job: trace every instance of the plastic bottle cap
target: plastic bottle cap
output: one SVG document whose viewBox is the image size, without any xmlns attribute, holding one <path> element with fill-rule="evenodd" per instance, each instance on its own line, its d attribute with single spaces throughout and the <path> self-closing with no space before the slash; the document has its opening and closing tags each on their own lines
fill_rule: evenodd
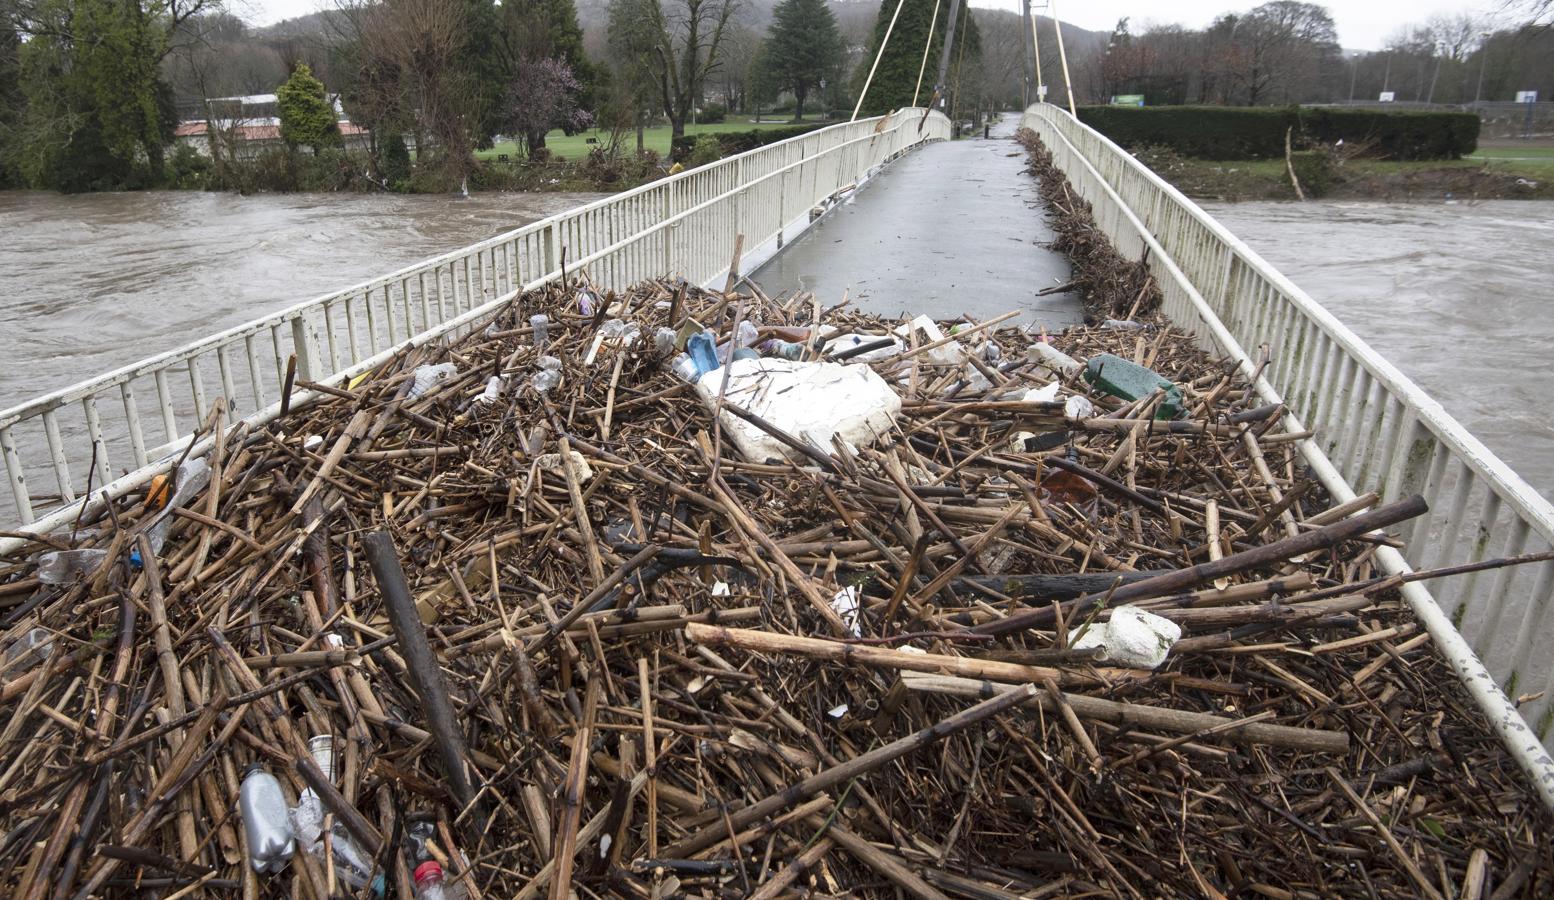
<svg viewBox="0 0 1554 900">
<path fill-rule="evenodd" d="M 414 881 L 418 884 L 425 880 L 435 877 L 441 877 L 443 873 L 440 864 L 434 860 L 429 860 L 418 865 L 414 871 L 413 877 Z"/>
</svg>

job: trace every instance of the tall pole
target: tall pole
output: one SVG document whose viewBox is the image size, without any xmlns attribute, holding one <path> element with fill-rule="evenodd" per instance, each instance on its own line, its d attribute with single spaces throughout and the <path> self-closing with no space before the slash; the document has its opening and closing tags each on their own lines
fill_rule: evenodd
<svg viewBox="0 0 1554 900">
<path fill-rule="evenodd" d="M 1023 106 L 1028 108 L 1034 100 L 1034 82 L 1031 77 L 1032 57 L 1030 47 L 1022 40 L 1024 63 L 1024 77 L 1022 78 Z M 1031 11 L 1030 0 L 1022 0 L 1022 21 L 1025 29 L 1029 30 L 1033 21 Z"/>
<path fill-rule="evenodd" d="M 951 0 L 944 43 L 942 48 L 935 85 L 935 92 L 941 104 L 948 106 L 945 102 L 947 95 L 947 76 L 952 46 L 955 39 L 961 0 Z"/>
<path fill-rule="evenodd" d="M 1441 64 L 1442 45 L 1438 42 L 1435 46 L 1435 68 L 1431 80 L 1426 103 L 1433 103 L 1433 96 L 1440 70 Z"/>
<path fill-rule="evenodd" d="M 1077 119 L 1077 110 L 1073 95 L 1071 75 L 1067 61 L 1062 32 L 1062 24 L 1056 9 L 1056 0 L 1052 0 L 1050 6 L 1053 20 L 1054 20 L 1061 65 L 1063 72 L 1069 108 L 1072 116 Z"/>
</svg>

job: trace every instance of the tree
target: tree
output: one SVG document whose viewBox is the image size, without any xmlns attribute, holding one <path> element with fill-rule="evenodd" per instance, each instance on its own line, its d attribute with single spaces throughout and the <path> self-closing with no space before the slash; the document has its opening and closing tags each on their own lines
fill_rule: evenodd
<svg viewBox="0 0 1554 900">
<path fill-rule="evenodd" d="M 211 6 L 202 0 L 13 0 L 6 8 L 6 24 L 22 41 L 17 53 L 18 80 L 23 107 L 7 155 L 29 184 L 66 190 L 87 190 L 143 186 L 163 179 L 164 147 L 170 142 L 177 117 L 172 94 L 159 69 L 171 46 L 169 36 L 188 18 Z"/>
<path fill-rule="evenodd" d="M 663 107 L 659 84 L 658 40 L 652 23 L 639 16 L 639 3 L 635 0 L 611 0 L 608 10 L 607 37 L 612 76 L 610 80 L 610 106 L 612 130 L 628 128 L 635 129 L 637 154 L 644 152 L 644 127 L 655 111 L 662 112 Z"/>
<path fill-rule="evenodd" d="M 630 46 L 647 67 L 656 84 L 665 116 L 670 120 L 673 137 L 684 135 L 685 125 L 701 96 L 708 76 L 723 64 L 724 37 L 741 0 L 612 0 L 611 24 L 613 44 L 616 28 L 622 29 L 621 43 Z"/>
<path fill-rule="evenodd" d="M 509 122 L 511 86 L 522 80 L 549 77 L 538 73 L 552 71 L 545 65 L 550 61 L 559 61 L 566 67 L 568 80 L 577 85 L 573 92 L 576 106 L 585 111 L 592 111 L 599 102 L 595 89 L 599 80 L 583 49 L 583 35 L 573 0 L 505 0 L 499 8 L 499 29 L 496 44 L 501 83 L 508 86 L 508 95 L 500 107 L 503 123 Z M 531 151 L 544 146 L 544 133 L 523 135 Z"/>
<path fill-rule="evenodd" d="M 765 65 L 779 89 L 792 92 L 795 99 L 795 121 L 802 119 L 806 98 L 824 82 L 837 77 L 844 58 L 844 48 L 835 18 L 824 0 L 783 0 L 774 8 L 773 21 L 764 50 Z"/>
<path fill-rule="evenodd" d="M 912 105 L 915 97 L 919 104 L 926 104 L 930 97 L 946 29 L 948 2 L 942 3 L 938 21 L 934 23 L 934 0 L 904 0 L 900 13 L 863 102 L 862 114 L 875 115 Z M 859 62 L 852 79 L 855 92 L 861 92 L 897 6 L 896 0 L 882 0 L 867 52 Z M 947 75 L 953 89 L 957 58 L 974 60 L 980 55 L 980 37 L 968 3 L 962 2 L 955 41 L 961 46 L 952 49 L 951 71 Z M 925 46 L 932 25 L 933 35 L 920 91 L 917 85 Z"/>
<path fill-rule="evenodd" d="M 310 66 L 299 62 L 289 79 L 276 90 L 279 112 L 281 137 L 289 147 L 304 145 L 312 147 L 315 153 L 326 146 L 337 146 L 340 142 L 340 132 L 335 112 L 326 94 L 324 84 L 312 75 Z"/>
<path fill-rule="evenodd" d="M 504 108 L 503 127 L 508 133 L 521 136 L 526 150 L 531 156 L 544 147 L 544 135 L 551 130 L 559 128 L 571 135 L 592 126 L 593 114 L 579 108 L 578 103 L 583 87 L 566 63 L 559 59 L 538 59 L 521 63 L 513 83 L 509 87 Z"/>
<path fill-rule="evenodd" d="M 1210 29 L 1227 68 L 1228 88 L 1236 101 L 1244 100 L 1246 105 L 1301 102 L 1317 93 L 1325 76 L 1339 72 L 1339 48 L 1335 23 L 1325 7 L 1296 0 L 1271 0 L 1240 16 L 1221 16 Z"/>
</svg>

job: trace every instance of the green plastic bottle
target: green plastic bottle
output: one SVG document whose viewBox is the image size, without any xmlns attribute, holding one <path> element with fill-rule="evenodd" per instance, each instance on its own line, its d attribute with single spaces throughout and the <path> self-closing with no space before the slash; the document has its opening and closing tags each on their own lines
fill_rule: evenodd
<svg viewBox="0 0 1554 900">
<path fill-rule="evenodd" d="M 1084 372 L 1085 379 L 1107 394 L 1129 401 L 1135 401 L 1149 396 L 1158 390 L 1164 390 L 1165 398 L 1156 408 L 1156 419 L 1177 419 L 1185 413 L 1180 389 L 1172 382 L 1152 370 L 1112 354 L 1100 354 L 1087 360 Z"/>
</svg>

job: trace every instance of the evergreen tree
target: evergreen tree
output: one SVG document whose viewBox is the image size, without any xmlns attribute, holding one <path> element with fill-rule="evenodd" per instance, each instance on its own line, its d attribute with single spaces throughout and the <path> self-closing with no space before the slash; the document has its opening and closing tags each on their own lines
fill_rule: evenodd
<svg viewBox="0 0 1554 900">
<path fill-rule="evenodd" d="M 19 28 L 30 36 L 17 51 L 20 93 L 24 106 L 16 133 L 7 138 L 6 158 L 30 185 L 71 191 L 142 187 L 163 179 L 164 148 L 171 140 L 177 117 L 171 94 L 158 69 L 167 49 L 169 20 L 139 3 L 116 0 L 43 0 L 27 7 Z"/>
<path fill-rule="evenodd" d="M 298 63 L 292 75 L 276 91 L 279 110 L 281 136 L 288 146 L 307 145 L 314 149 L 315 154 L 324 147 L 340 144 L 340 133 L 335 112 L 327 97 L 323 83 L 313 76 L 310 67 L 304 63 Z"/>
<path fill-rule="evenodd" d="M 765 73 L 779 89 L 792 92 L 796 100 L 795 121 L 801 120 L 806 98 L 824 82 L 836 80 L 844 61 L 844 44 L 834 16 L 824 0 L 783 0 L 774 9 L 772 26 L 761 56 Z"/>
<path fill-rule="evenodd" d="M 863 103 L 860 115 L 879 115 L 891 110 L 912 105 L 926 41 L 934 18 L 934 0 L 904 0 L 900 14 Z M 952 90 L 960 57 L 969 63 L 980 56 L 980 38 L 968 3 L 962 1 L 949 71 L 946 76 Z M 854 93 L 861 91 L 896 8 L 896 0 L 881 0 L 880 9 L 867 51 L 853 77 Z M 931 96 L 946 29 L 948 2 L 941 5 L 937 24 L 932 25 L 933 35 L 917 103 L 924 106 Z"/>
</svg>

